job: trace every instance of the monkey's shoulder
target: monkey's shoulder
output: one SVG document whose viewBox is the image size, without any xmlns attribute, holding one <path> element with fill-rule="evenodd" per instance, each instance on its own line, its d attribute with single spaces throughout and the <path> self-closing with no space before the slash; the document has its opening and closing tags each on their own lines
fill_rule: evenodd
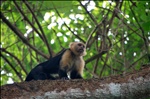
<svg viewBox="0 0 150 99">
<path fill-rule="evenodd" d="M 50 70 L 52 67 L 57 69 L 57 68 L 59 65 L 59 63 L 63 55 L 66 51 L 68 49 L 63 49 L 65 50 L 60 51 L 57 55 L 51 58 L 46 61 L 39 64 L 37 65 L 40 66 L 41 66 L 45 69 Z"/>
</svg>

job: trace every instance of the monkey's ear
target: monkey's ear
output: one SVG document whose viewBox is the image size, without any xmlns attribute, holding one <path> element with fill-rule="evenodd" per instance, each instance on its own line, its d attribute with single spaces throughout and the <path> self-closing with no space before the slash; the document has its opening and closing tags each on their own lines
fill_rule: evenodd
<svg viewBox="0 0 150 99">
<path fill-rule="evenodd" d="M 70 49 L 71 47 L 72 46 L 74 42 L 70 42 L 69 47 Z"/>
</svg>

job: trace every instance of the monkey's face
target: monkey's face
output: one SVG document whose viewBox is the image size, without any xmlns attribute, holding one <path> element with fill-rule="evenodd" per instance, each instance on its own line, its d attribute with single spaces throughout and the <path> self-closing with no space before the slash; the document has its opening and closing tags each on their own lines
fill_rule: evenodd
<svg viewBox="0 0 150 99">
<path fill-rule="evenodd" d="M 75 55 L 80 56 L 84 56 L 86 53 L 85 44 L 84 44 L 80 42 L 72 42 L 70 45 L 71 50 L 73 51 Z"/>
<path fill-rule="evenodd" d="M 79 42 L 76 46 L 76 48 L 77 52 L 82 53 L 84 52 L 85 48 L 84 44 L 80 43 Z"/>
</svg>

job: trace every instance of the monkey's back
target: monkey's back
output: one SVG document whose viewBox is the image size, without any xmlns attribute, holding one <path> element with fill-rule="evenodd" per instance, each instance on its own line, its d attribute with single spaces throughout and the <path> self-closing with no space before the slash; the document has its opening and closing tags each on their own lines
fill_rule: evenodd
<svg viewBox="0 0 150 99">
<path fill-rule="evenodd" d="M 31 70 L 29 74 L 27 76 L 25 80 L 26 81 L 30 81 L 34 79 L 35 81 L 36 79 L 35 80 L 36 75 L 39 75 L 39 73 L 45 73 L 45 75 L 50 75 L 50 73 L 53 74 L 57 73 L 59 68 L 59 63 L 62 57 L 62 56 L 67 49 L 64 49 L 64 50 L 59 53 L 59 54 L 52 58 L 46 61 L 39 64 Z"/>
<path fill-rule="evenodd" d="M 46 65 L 43 66 L 44 70 L 44 72 L 49 73 L 58 73 L 60 62 L 61 59 L 63 54 L 65 53 L 67 49 L 64 49 L 64 50 L 59 53 L 59 54 L 52 58 L 48 60 Z"/>
</svg>

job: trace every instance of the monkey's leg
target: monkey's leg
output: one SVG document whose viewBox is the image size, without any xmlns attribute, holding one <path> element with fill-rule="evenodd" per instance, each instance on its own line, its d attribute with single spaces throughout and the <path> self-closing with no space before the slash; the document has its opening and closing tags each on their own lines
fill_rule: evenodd
<svg viewBox="0 0 150 99">
<path fill-rule="evenodd" d="M 67 72 L 64 70 L 60 69 L 58 73 L 59 73 L 59 77 L 62 79 L 64 79 L 68 80 L 69 79 L 67 75 Z"/>
<path fill-rule="evenodd" d="M 70 75 L 71 79 L 82 79 L 81 73 L 80 75 L 75 69 L 73 72 L 72 70 Z"/>
</svg>

